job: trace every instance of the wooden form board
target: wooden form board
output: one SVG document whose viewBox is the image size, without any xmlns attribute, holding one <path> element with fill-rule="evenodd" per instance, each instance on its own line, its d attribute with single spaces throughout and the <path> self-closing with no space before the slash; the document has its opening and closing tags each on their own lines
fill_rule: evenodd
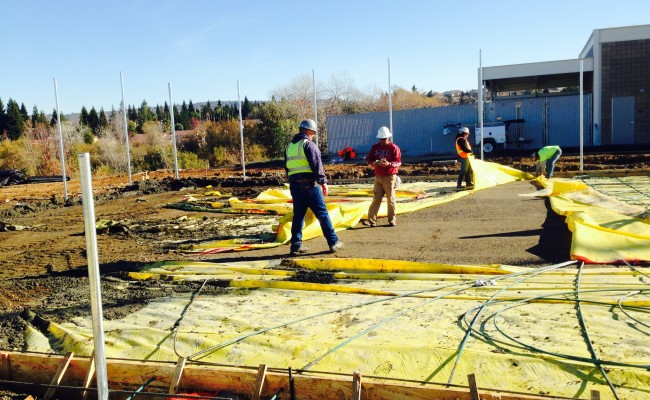
<svg viewBox="0 0 650 400">
<path fill-rule="evenodd" d="M 366 377 L 361 386 L 361 373 L 355 383 L 352 371 L 348 377 L 342 376 L 307 374 L 296 374 L 292 374 L 296 398 L 303 400 L 338 400 L 342 398 L 353 398 L 355 387 L 359 388 L 358 396 L 362 399 L 391 400 L 473 400 L 469 388 L 447 388 L 430 384 L 415 384 L 410 385 L 387 382 L 380 382 Z M 182 370 L 182 379 L 174 385 L 181 390 L 193 390 L 215 392 L 226 390 L 241 393 L 253 393 L 258 387 L 262 396 L 271 396 L 283 388 L 289 388 L 289 378 L 288 371 L 277 372 L 269 369 L 260 378 L 260 368 L 225 367 L 185 364 Z M 167 392 L 174 383 L 174 377 L 179 375 L 178 364 L 171 362 L 158 362 L 135 360 L 107 359 L 107 369 L 109 380 L 109 387 L 136 388 L 153 378 L 154 380 L 149 387 L 160 392 Z M 0 379 L 41 384 L 50 382 L 65 357 L 57 355 L 0 351 Z M 90 364 L 90 359 L 86 357 L 77 357 L 70 361 L 67 370 L 61 381 L 62 385 L 82 387 Z M 542 396 L 505 393 L 492 393 L 482 390 L 480 396 L 481 400 L 537 400 L 547 398 Z"/>
</svg>

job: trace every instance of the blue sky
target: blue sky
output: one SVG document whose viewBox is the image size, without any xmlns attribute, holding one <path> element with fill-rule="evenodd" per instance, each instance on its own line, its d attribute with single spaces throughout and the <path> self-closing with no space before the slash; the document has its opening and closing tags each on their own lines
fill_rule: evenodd
<svg viewBox="0 0 650 400">
<path fill-rule="evenodd" d="M 0 62 L 0 98 L 6 104 L 9 97 L 25 105 L 30 113 L 34 105 L 49 114 L 55 106 L 53 78 L 57 78 L 60 108 L 63 113 L 79 112 L 82 106 L 110 111 L 111 107 L 119 108 L 121 99 L 120 70 L 124 75 L 126 103 L 139 106 L 145 98 L 151 106 L 169 101 L 168 83 L 172 83 L 173 101 L 236 100 L 239 79 L 242 101 L 245 95 L 251 100 L 268 100 L 273 90 L 303 76 L 311 77 L 314 69 L 318 85 L 327 85 L 334 76 L 348 76 L 360 90 L 388 89 L 388 62 L 390 57 L 392 85 L 409 89 L 414 85 L 421 91 L 469 90 L 476 88 L 480 48 L 483 67 L 576 58 L 595 28 L 650 24 L 650 0 L 628 0 L 613 2 L 609 0 L 491 0 L 348 1 L 216 0 L 131 0 L 95 1 L 0 0 L 1 49 L 3 56 Z"/>
</svg>

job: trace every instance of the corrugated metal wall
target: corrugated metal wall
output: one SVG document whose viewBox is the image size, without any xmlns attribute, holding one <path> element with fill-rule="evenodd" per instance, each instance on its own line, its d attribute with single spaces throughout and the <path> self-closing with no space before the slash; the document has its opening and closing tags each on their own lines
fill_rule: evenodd
<svg viewBox="0 0 650 400">
<path fill-rule="evenodd" d="M 454 152 L 454 134 L 442 135 L 444 123 L 449 121 L 473 124 L 476 120 L 476 110 L 474 105 L 457 106 L 393 111 L 393 122 L 394 140 L 399 146 L 404 156 L 415 156 L 429 154 L 442 154 Z M 328 154 L 333 155 L 347 146 L 352 147 L 357 153 L 366 154 L 377 140 L 376 135 L 379 128 L 383 126 L 389 126 L 389 112 L 331 116 L 327 116 Z"/>
<path fill-rule="evenodd" d="M 524 118 L 524 123 L 511 124 L 508 131 L 509 138 L 513 143 L 508 145 L 508 149 L 535 149 L 548 144 L 555 144 L 566 147 L 579 147 L 579 96 L 564 96 L 501 100 L 485 104 L 484 110 L 485 114 L 484 123 Z M 469 127 L 473 136 L 477 115 L 476 106 L 472 105 L 454 106 L 393 111 L 394 140 L 400 147 L 404 156 L 411 156 L 455 154 L 454 140 L 456 134 L 443 135 L 444 123 L 461 123 Z M 380 127 L 389 125 L 389 112 L 327 116 L 328 153 L 333 156 L 342 149 L 350 145 L 358 154 L 366 154 L 376 140 L 376 132 Z M 584 145 L 588 146 L 592 144 L 591 123 L 591 95 L 585 95 L 584 108 Z"/>
</svg>

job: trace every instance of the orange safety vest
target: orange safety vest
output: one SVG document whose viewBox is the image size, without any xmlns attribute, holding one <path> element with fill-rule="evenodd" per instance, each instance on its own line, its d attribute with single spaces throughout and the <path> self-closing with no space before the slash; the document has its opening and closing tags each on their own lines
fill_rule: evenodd
<svg viewBox="0 0 650 400">
<path fill-rule="evenodd" d="M 465 138 L 461 137 L 458 137 L 460 138 L 456 139 L 456 148 L 458 155 L 462 158 L 468 158 L 468 152 L 463 151 L 458 143 L 458 140 L 463 139 Z"/>
</svg>

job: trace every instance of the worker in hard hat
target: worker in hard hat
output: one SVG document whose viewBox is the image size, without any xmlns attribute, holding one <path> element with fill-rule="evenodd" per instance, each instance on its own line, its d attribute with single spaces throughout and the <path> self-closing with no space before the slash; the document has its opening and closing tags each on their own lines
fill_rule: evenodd
<svg viewBox="0 0 650 400">
<path fill-rule="evenodd" d="M 473 178 L 473 171 L 469 159 L 470 155 L 473 157 L 472 149 L 468 137 L 470 133 L 469 129 L 466 127 L 461 127 L 456 137 L 456 149 L 460 162 L 460 166 L 457 184 L 457 189 L 463 189 L 462 183 L 464 179 L 466 184 L 465 189 L 471 189 L 474 187 Z"/>
<path fill-rule="evenodd" d="M 545 172 L 544 176 L 548 179 L 552 177 L 555 167 L 555 165 L 562 153 L 561 148 L 556 145 L 551 145 L 543 147 L 537 151 L 532 154 L 536 163 L 537 170 L 538 172 L 541 167 L 545 167 Z"/>
<path fill-rule="evenodd" d="M 324 196 L 328 194 L 327 180 L 321 158 L 320 152 L 313 140 L 318 129 L 315 121 L 307 119 L 300 123 L 299 132 L 292 138 L 291 143 L 287 145 L 285 152 L 285 167 L 289 180 L 289 185 L 293 203 L 293 217 L 291 231 L 291 239 L 290 256 L 305 253 L 309 250 L 302 245 L 302 231 L 307 210 L 310 209 L 319 221 L 323 234 L 327 241 L 331 253 L 343 248 L 343 242 L 341 242 L 336 234 L 325 204 Z"/>
<path fill-rule="evenodd" d="M 391 141 L 392 134 L 387 127 L 381 127 L 378 131 L 377 136 L 378 142 L 372 146 L 366 158 L 366 163 L 373 167 L 375 176 L 373 192 L 373 199 L 367 213 L 368 219 L 361 222 L 367 226 L 374 227 L 377 223 L 377 214 L 384 196 L 385 195 L 387 199 L 387 208 L 388 226 L 396 226 L 395 198 L 395 191 L 398 180 L 398 170 L 401 165 L 401 151 L 399 147 Z"/>
</svg>

